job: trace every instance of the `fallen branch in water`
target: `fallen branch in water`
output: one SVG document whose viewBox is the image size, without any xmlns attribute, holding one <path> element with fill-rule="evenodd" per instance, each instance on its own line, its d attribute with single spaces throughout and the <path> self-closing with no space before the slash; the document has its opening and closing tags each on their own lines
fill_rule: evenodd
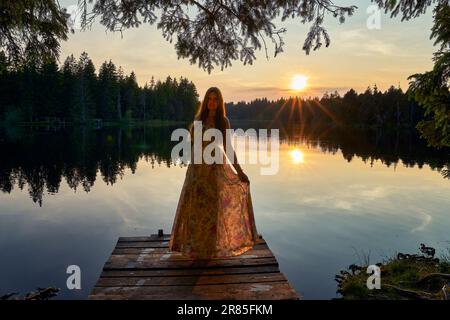
<svg viewBox="0 0 450 320">
<path fill-rule="evenodd" d="M 421 293 L 417 291 L 405 289 L 393 285 L 385 284 L 386 287 L 394 289 L 397 293 L 406 298 L 409 298 L 421 300 L 430 300 L 432 299 L 428 293 L 424 293 L 424 292 Z"/>
<path fill-rule="evenodd" d="M 445 279 L 449 279 L 450 281 L 450 274 L 438 273 L 432 273 L 425 276 L 417 282 L 418 285 L 422 284 L 432 279 L 440 278 Z"/>
</svg>

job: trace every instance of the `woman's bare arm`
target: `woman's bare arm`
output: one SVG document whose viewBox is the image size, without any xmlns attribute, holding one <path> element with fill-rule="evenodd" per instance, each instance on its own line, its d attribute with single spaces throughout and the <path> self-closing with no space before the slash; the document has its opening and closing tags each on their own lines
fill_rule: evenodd
<svg viewBox="0 0 450 320">
<path fill-rule="evenodd" d="M 231 142 L 229 146 L 228 147 L 226 138 L 227 136 L 227 132 L 224 138 L 224 149 L 227 155 L 228 153 L 227 151 L 229 147 L 229 149 L 232 154 L 233 158 L 233 162 L 232 164 L 235 169 L 236 170 L 239 177 L 242 181 L 250 183 L 249 182 L 249 180 L 247 176 L 243 171 L 239 163 L 234 149 Z M 226 117 L 226 129 L 230 129 L 230 125 L 229 121 Z"/>
<path fill-rule="evenodd" d="M 224 144 L 224 149 L 226 154 L 228 155 L 230 153 L 228 152 L 229 150 L 233 157 L 234 158 L 229 160 L 233 160 L 233 163 L 232 163 L 237 172 L 241 172 L 243 170 L 242 169 L 239 163 L 234 149 L 231 142 L 230 145 L 227 145 L 227 134 L 225 131 Z M 226 118 L 225 117 L 226 124 L 225 128 L 228 129 L 230 129 L 230 123 L 228 119 Z"/>
</svg>

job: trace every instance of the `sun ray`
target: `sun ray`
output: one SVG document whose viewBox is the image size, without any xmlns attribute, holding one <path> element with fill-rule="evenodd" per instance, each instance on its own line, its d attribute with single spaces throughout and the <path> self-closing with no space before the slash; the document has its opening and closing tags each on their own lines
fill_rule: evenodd
<svg viewBox="0 0 450 320">
<path fill-rule="evenodd" d="M 316 106 L 328 116 L 332 119 L 335 124 L 339 125 L 340 123 L 335 115 L 329 111 L 326 107 L 321 104 L 320 101 L 314 100 L 313 101 L 315 102 Z"/>
</svg>

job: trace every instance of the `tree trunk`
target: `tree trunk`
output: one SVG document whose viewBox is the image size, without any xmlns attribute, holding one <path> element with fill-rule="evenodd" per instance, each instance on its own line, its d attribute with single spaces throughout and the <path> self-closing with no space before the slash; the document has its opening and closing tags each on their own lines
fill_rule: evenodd
<svg viewBox="0 0 450 320">
<path fill-rule="evenodd" d="M 121 102 L 121 96 L 120 91 L 119 89 L 117 101 L 117 105 L 118 119 L 120 120 L 122 119 Z"/>
</svg>

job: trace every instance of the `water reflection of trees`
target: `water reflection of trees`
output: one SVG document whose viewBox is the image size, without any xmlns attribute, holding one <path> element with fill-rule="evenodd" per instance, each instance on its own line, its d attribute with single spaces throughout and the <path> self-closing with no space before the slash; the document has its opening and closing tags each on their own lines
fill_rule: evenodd
<svg viewBox="0 0 450 320">
<path fill-rule="evenodd" d="M 138 161 L 142 158 L 153 166 L 164 165 L 170 167 L 171 163 L 171 150 L 174 143 L 170 141 L 171 130 L 167 127 L 160 128 L 152 127 L 144 128 L 110 128 L 95 131 L 83 128 L 53 132 L 36 131 L 31 128 L 15 128 L 1 131 L 0 147 L 2 151 L 0 166 L 0 189 L 6 193 L 10 193 L 15 186 L 23 190 L 26 184 L 33 201 L 42 205 L 43 192 L 58 193 L 63 177 L 70 188 L 76 191 L 79 187 L 88 193 L 97 178 L 98 173 L 104 182 L 111 185 L 124 175 L 125 170 L 129 168 L 134 174 Z"/>
<path fill-rule="evenodd" d="M 272 123 L 261 127 L 279 129 L 281 142 L 290 145 L 304 144 L 312 148 L 316 148 L 324 152 L 335 154 L 341 152 L 343 157 L 349 162 L 356 157 L 371 165 L 377 161 L 379 161 L 388 167 L 402 165 L 406 167 L 416 167 L 421 168 L 425 165 L 441 173 L 444 178 L 450 179 L 450 149 L 438 149 L 427 147 L 426 142 L 420 138 L 415 128 L 407 129 L 358 129 L 342 128 L 338 126 L 313 126 L 291 125 L 287 127 L 280 123 Z M 254 126 L 253 122 L 244 122 L 239 125 L 245 130 Z"/>
<path fill-rule="evenodd" d="M 287 143 L 294 143 L 302 142 L 313 148 L 319 148 L 321 151 L 335 154 L 340 151 L 345 159 L 349 162 L 356 157 L 361 159 L 372 166 L 377 161 L 379 161 L 388 167 L 402 165 L 409 168 L 416 167 L 421 168 L 425 165 L 429 165 L 432 170 L 439 171 L 445 179 L 450 177 L 448 173 L 450 166 L 450 149 L 436 149 L 427 147 L 426 142 L 419 137 L 416 130 L 412 129 L 398 130 L 385 130 L 379 129 L 365 130 L 332 128 L 308 129 L 290 128 L 281 133 L 281 140 Z M 299 136 L 298 131 L 304 132 Z"/>
<path fill-rule="evenodd" d="M 23 128 L 0 129 L 0 146 L 2 153 L 0 164 L 0 189 L 5 193 L 11 193 L 15 186 L 22 190 L 27 186 L 29 194 L 33 201 L 42 205 L 44 191 L 51 194 L 57 193 L 61 185 L 61 180 L 65 179 L 69 187 L 75 191 L 80 188 L 88 193 L 98 177 L 108 184 L 112 185 L 125 174 L 125 170 L 130 169 L 134 174 L 139 160 L 143 159 L 153 165 L 172 166 L 171 151 L 176 142 L 169 141 L 173 127 L 164 127 L 104 128 L 100 130 L 91 130 L 87 128 L 62 129 L 54 132 L 25 127 Z M 356 157 L 369 164 L 379 160 L 388 167 L 400 165 L 422 168 L 425 164 L 440 172 L 444 178 L 449 179 L 450 159 L 448 150 L 438 150 L 426 147 L 425 143 L 419 139 L 414 130 L 398 131 L 366 130 L 362 131 L 334 128 L 279 127 L 281 140 L 287 144 L 304 144 L 333 154 L 341 152 L 344 158 L 349 162 Z M 244 129 L 256 126 L 253 124 L 238 123 Z"/>
</svg>

